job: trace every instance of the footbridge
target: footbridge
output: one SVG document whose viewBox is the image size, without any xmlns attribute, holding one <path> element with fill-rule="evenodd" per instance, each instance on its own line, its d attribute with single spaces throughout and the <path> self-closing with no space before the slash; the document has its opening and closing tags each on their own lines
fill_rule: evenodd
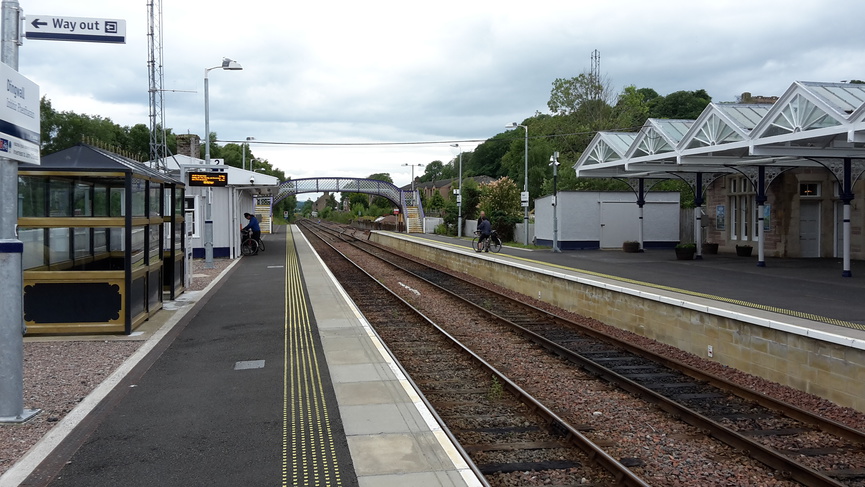
<svg viewBox="0 0 865 487">
<path fill-rule="evenodd" d="M 289 196 L 304 193 L 322 193 L 326 192 L 335 193 L 362 193 L 386 198 L 399 208 L 405 218 L 407 232 L 414 233 L 422 233 L 424 213 L 418 191 L 405 191 L 388 182 L 374 179 L 327 177 L 307 178 L 289 180 L 282 183 L 278 186 L 278 191 L 274 199 L 274 204 Z"/>
</svg>

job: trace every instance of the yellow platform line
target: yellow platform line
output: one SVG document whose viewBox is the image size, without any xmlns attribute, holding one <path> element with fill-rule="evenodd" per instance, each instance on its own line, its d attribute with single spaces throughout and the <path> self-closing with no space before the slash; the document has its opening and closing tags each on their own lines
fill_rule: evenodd
<svg viewBox="0 0 865 487">
<path fill-rule="evenodd" d="M 286 236 L 285 315 L 283 445 L 282 486 L 312 486 L 319 485 L 338 486 L 342 484 L 324 391 L 303 282 L 292 233 L 288 231 Z"/>
<path fill-rule="evenodd" d="M 742 306 L 795 317 L 857 330 L 865 331 L 865 324 L 858 323 L 792 310 L 754 303 L 746 301 L 657 284 L 581 269 L 544 262 L 517 256 L 506 255 L 506 257 L 538 265 L 542 265 L 607 279 L 658 289 L 719 301 Z M 464 246 L 456 244 L 429 239 L 423 239 L 429 242 L 447 245 L 464 250 Z M 423 237 L 413 237 L 421 239 Z"/>
</svg>

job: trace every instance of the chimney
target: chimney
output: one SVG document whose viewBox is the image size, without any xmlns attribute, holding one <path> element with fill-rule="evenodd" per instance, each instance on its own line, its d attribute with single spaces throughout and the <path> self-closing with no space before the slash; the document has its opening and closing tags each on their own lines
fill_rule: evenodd
<svg viewBox="0 0 865 487">
<path fill-rule="evenodd" d="M 176 136 L 177 150 L 178 154 L 194 158 L 200 158 L 200 137 L 194 134 L 180 134 Z"/>
</svg>

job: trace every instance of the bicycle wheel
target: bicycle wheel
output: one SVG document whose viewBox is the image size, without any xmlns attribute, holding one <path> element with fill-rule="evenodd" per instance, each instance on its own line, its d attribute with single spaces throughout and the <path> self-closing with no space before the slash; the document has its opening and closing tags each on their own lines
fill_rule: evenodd
<svg viewBox="0 0 865 487">
<path fill-rule="evenodd" d="M 242 242 L 241 247 L 242 254 L 245 256 L 250 256 L 256 254 L 258 250 L 258 246 L 257 242 L 253 239 L 247 239 Z"/>
<path fill-rule="evenodd" d="M 502 246 L 500 240 L 490 238 L 489 240 L 488 247 L 490 251 L 496 253 L 500 251 Z"/>
<path fill-rule="evenodd" d="M 472 248 L 476 251 L 478 251 L 478 237 L 474 237 L 472 241 Z"/>
<path fill-rule="evenodd" d="M 259 239 L 257 242 L 258 247 L 258 251 L 265 251 L 265 247 L 264 243 L 262 239 Z"/>
</svg>

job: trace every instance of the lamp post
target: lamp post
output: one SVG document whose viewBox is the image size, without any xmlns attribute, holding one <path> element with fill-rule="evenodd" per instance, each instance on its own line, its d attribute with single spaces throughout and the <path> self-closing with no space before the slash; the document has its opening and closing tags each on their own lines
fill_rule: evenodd
<svg viewBox="0 0 865 487">
<path fill-rule="evenodd" d="M 245 162 L 245 158 L 247 149 L 250 141 L 256 139 L 253 137 L 246 137 L 246 141 L 247 141 L 242 147 L 242 169 L 246 170 Z M 251 163 L 250 167 L 251 169 L 252 165 Z"/>
<path fill-rule="evenodd" d="M 414 169 L 417 165 L 417 167 L 422 167 L 425 165 L 421 163 L 415 164 L 410 164 L 406 163 L 401 165 L 406 166 L 411 166 L 412 168 L 412 173 L 411 188 L 413 195 L 415 191 L 415 184 Z"/>
<path fill-rule="evenodd" d="M 205 165 L 210 166 L 210 146 L 209 113 L 209 99 L 208 76 L 209 71 L 216 69 L 231 70 L 242 70 L 242 66 L 238 63 L 228 58 L 223 58 L 222 65 L 205 69 L 204 80 L 205 114 Z M 207 197 L 205 221 L 205 268 L 213 268 L 213 232 L 212 209 L 212 188 L 207 188 Z"/>
<path fill-rule="evenodd" d="M 455 147 L 459 149 L 459 187 L 456 194 L 457 198 L 458 214 L 458 237 L 462 238 L 462 216 L 461 207 L 462 180 L 462 151 L 460 146 L 457 142 L 457 144 L 451 144 L 451 147 Z"/>
<path fill-rule="evenodd" d="M 528 181 L 528 127 L 524 125 L 519 125 L 515 122 L 511 123 L 504 128 L 511 129 L 521 127 L 525 129 L 525 143 L 524 147 L 525 163 L 525 169 L 524 190 L 521 196 L 521 202 L 524 207 L 524 226 L 525 232 L 524 245 L 528 246 L 529 240 L 528 236 L 529 234 L 529 220 L 528 216 L 529 206 Z"/>
<path fill-rule="evenodd" d="M 560 252 L 558 245 L 557 209 L 557 168 L 559 164 L 558 159 L 559 154 L 556 150 L 550 158 L 551 165 L 553 166 L 553 195 L 552 199 L 553 221 L 553 237 L 552 252 Z"/>
</svg>

